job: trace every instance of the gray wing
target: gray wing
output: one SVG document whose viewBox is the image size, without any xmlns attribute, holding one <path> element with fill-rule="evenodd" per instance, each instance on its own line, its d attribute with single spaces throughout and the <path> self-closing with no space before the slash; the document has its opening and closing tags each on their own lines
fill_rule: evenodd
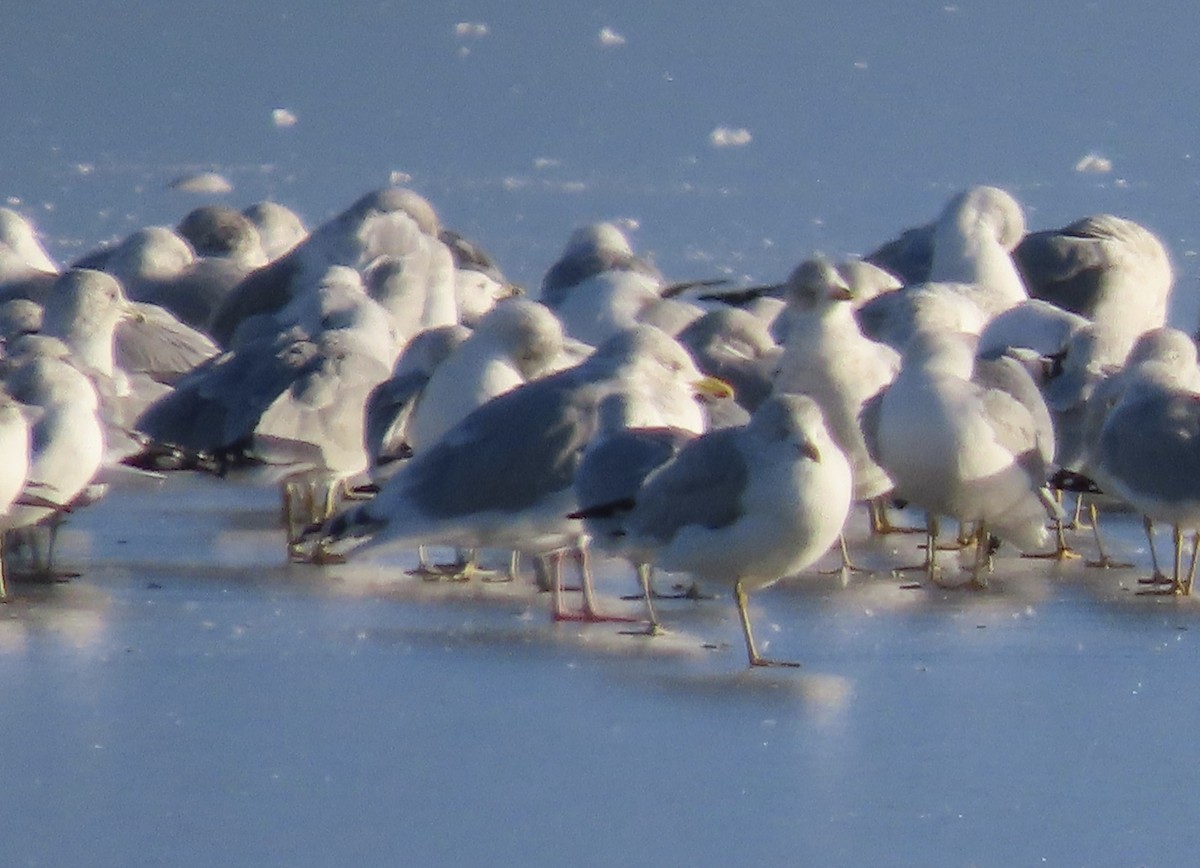
<svg viewBox="0 0 1200 868">
<path fill-rule="evenodd" d="M 1144 493 L 1160 501 L 1177 504 L 1196 501 L 1200 466 L 1200 396 L 1184 393 L 1136 403 L 1112 416 L 1100 435 L 1098 448 L 1107 475 L 1121 481 L 1130 491 Z"/>
<path fill-rule="evenodd" d="M 931 269 L 933 253 L 934 222 L 905 230 L 898 238 L 885 243 L 864 257 L 865 261 L 877 266 L 897 277 L 906 285 L 927 282 Z"/>
<path fill-rule="evenodd" d="M 209 451 L 222 450 L 251 435 L 262 413 L 303 373 L 319 362 L 315 343 L 289 333 L 273 340 L 247 346 L 237 353 L 226 353 L 207 362 L 179 381 L 174 391 L 153 404 L 138 419 L 135 427 L 155 441 L 194 450 Z"/>
<path fill-rule="evenodd" d="M 1013 258 L 1032 297 L 1047 300 L 1067 310 L 1091 318 L 1101 290 L 1108 258 L 1103 248 L 1103 241 L 1091 236 L 1071 234 L 1068 229 L 1032 233 L 1026 236 L 1013 251 Z"/>
<path fill-rule="evenodd" d="M 686 445 L 675 459 L 650 476 L 636 498 L 636 506 L 629 520 L 629 531 L 638 536 L 646 536 L 664 543 L 669 542 L 681 528 L 693 525 L 716 529 L 732 525 L 741 515 L 740 500 L 749 479 L 749 469 L 736 445 L 742 429 L 725 429 L 706 434 Z"/>
<path fill-rule="evenodd" d="M 115 332 L 114 351 L 117 364 L 128 373 L 145 373 L 159 383 L 174 384 L 185 374 L 219 353 L 217 345 L 205 335 L 181 322 L 164 309 L 154 305 L 135 303 L 142 317 L 140 321 L 124 320 L 118 324 Z"/>
<path fill-rule="evenodd" d="M 684 445 L 696 436 L 692 433 L 673 428 L 626 429 L 606 436 L 601 442 L 589 446 L 577 471 L 575 487 L 580 506 L 582 510 L 634 499 L 647 476 L 675 456 Z"/>
<path fill-rule="evenodd" d="M 213 316 L 210 331 L 215 340 L 223 346 L 228 346 L 239 324 L 252 315 L 273 313 L 284 307 L 291 299 L 291 283 L 299 268 L 300 258 L 294 250 L 273 262 L 250 273 L 225 296 Z"/>
<path fill-rule="evenodd" d="M 1042 395 L 1029 371 L 1016 359 L 1003 355 L 992 360 L 976 360 L 973 381 L 988 389 L 1000 390 L 1019 403 L 1029 414 L 1033 427 L 1037 450 L 1044 466 L 1053 463 L 1055 455 L 1055 436 L 1052 418 Z"/>
<path fill-rule="evenodd" d="M 494 510 L 517 512 L 534 507 L 543 498 L 570 488 L 583 450 L 597 428 L 597 397 L 593 389 L 579 387 L 569 371 L 523 386 L 491 400 L 472 412 L 427 451 L 418 454 L 394 481 L 403 497 L 412 497 L 424 511 L 441 519 Z M 379 497 L 385 501 L 388 488 Z"/>
<path fill-rule="evenodd" d="M 424 371 L 414 371 L 383 381 L 372 391 L 366 402 L 365 416 L 364 442 L 372 467 L 402 457 L 407 452 L 406 429 L 421 395 L 430 378 Z"/>
</svg>

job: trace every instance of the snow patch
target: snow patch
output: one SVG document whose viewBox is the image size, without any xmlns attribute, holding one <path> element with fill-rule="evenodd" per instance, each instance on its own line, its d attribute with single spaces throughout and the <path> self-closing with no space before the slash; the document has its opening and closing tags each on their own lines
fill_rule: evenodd
<svg viewBox="0 0 1200 868">
<path fill-rule="evenodd" d="M 606 26 L 599 31 L 598 38 L 599 45 L 604 48 L 611 48 L 623 46 L 626 42 L 626 38 L 621 34 L 610 27 Z"/>
<path fill-rule="evenodd" d="M 1111 172 L 1113 167 L 1110 160 L 1093 152 L 1089 152 L 1080 159 L 1075 165 L 1074 170 L 1079 173 L 1100 174 Z"/>
<path fill-rule="evenodd" d="M 298 121 L 298 116 L 292 111 L 286 108 L 276 108 L 271 111 L 272 122 L 276 128 L 288 128 L 294 126 Z"/>
<path fill-rule="evenodd" d="M 750 131 L 744 128 L 738 128 L 719 126 L 708 135 L 711 146 L 718 148 L 743 147 L 749 144 L 753 140 Z"/>
</svg>

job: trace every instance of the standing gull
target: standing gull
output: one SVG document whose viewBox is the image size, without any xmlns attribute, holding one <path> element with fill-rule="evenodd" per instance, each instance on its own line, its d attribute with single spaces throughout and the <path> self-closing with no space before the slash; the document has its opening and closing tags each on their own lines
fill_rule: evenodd
<svg viewBox="0 0 1200 868">
<path fill-rule="evenodd" d="M 1194 579 L 1200 523 L 1200 394 L 1183 386 L 1178 370 L 1159 361 L 1142 364 L 1127 384 L 1121 398 L 1104 423 L 1097 446 L 1095 464 L 1109 488 L 1152 520 L 1169 523 L 1173 527 L 1174 563 L 1170 591 L 1190 595 Z M 1190 529 L 1194 534 L 1191 564 L 1185 575 L 1181 567 L 1183 534 Z"/>
<path fill-rule="evenodd" d="M 746 595 L 807 568 L 829 549 L 841 532 L 851 502 L 852 486 L 850 466 L 825 428 L 819 406 L 808 396 L 774 395 L 758 407 L 747 426 L 710 432 L 685 445 L 676 458 L 648 477 L 625 524 L 627 535 L 623 546 L 633 561 L 652 564 L 668 571 L 686 571 L 702 581 L 732 585 L 750 666 L 793 665 L 761 657 L 753 638 Z"/>
<path fill-rule="evenodd" d="M 4 527 L 6 518 L 24 487 L 29 469 L 30 447 L 30 429 L 22 407 L 5 392 L 0 392 L 0 528 Z M 4 571 L 3 542 L 0 538 L 0 603 L 8 600 L 8 591 Z"/>
<path fill-rule="evenodd" d="M 791 325 L 773 387 L 777 393 L 809 394 L 822 409 L 829 431 L 852 465 L 855 501 L 875 501 L 892 490 L 892 480 L 869 454 L 859 419 L 863 404 L 891 383 L 900 367 L 899 353 L 864 336 L 854 318 L 850 287 L 828 260 L 820 256 L 800 264 L 786 282 Z M 882 503 L 871 503 L 872 526 L 881 528 L 885 523 Z"/>
<path fill-rule="evenodd" d="M 615 336 L 582 364 L 513 390 L 479 407 L 427 450 L 419 453 L 382 487 L 375 499 L 345 512 L 309 537 L 320 549 L 368 540 L 371 547 L 401 548 L 424 543 L 466 547 L 505 547 L 543 555 L 578 545 L 583 531 L 580 521 L 565 517 L 578 507 L 572 483 L 584 449 L 598 427 L 598 405 L 608 393 L 637 390 L 654 396 L 658 424 L 672 424 L 699 432 L 704 419 L 692 394 L 705 381 L 686 352 L 671 338 L 653 327 L 640 327 Z"/>
<path fill-rule="evenodd" d="M 927 514 L 927 572 L 933 581 L 939 515 L 976 523 L 981 545 L 985 547 L 987 529 L 1027 552 L 1041 550 L 1047 542 L 1046 520 L 1057 516 L 1058 510 L 1045 486 L 1048 452 L 1054 447 L 1039 440 L 1039 428 L 1030 410 L 1004 390 L 985 387 L 971 381 L 974 362 L 971 346 L 960 334 L 928 333 L 917 335 L 906 348 L 900 373 L 875 406 L 874 456 L 895 482 L 897 494 L 923 508 Z M 972 576 L 973 584 L 982 585 L 980 547 Z"/>
</svg>

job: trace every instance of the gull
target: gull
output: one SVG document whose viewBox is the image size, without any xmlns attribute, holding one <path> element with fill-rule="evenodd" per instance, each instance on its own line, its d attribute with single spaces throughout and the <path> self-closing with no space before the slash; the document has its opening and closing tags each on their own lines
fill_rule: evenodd
<svg viewBox="0 0 1200 868">
<path fill-rule="evenodd" d="M 1183 384 L 1178 368 L 1162 362 L 1143 362 L 1128 379 L 1121 397 L 1105 419 L 1093 461 L 1109 489 L 1144 514 L 1149 520 L 1165 522 L 1173 527 L 1174 565 L 1169 592 L 1190 595 L 1193 585 L 1200 537 L 1194 536 L 1200 525 L 1200 490 L 1196 489 L 1200 473 L 1200 394 Z M 1194 534 L 1191 562 L 1185 578 L 1181 563 L 1184 533 L 1190 529 Z"/>
<path fill-rule="evenodd" d="M 59 340 L 39 335 L 23 337 L 12 355 L 5 360 L 9 368 L 4 386 L 14 399 L 32 408 L 33 419 L 30 429 L 30 456 L 25 488 L 31 502 L 13 504 L 2 524 L 10 536 L 19 530 L 21 539 L 35 553 L 37 545 L 30 534 L 34 525 L 50 525 L 49 540 L 44 555 L 34 554 L 34 572 L 48 574 L 51 568 L 55 530 L 64 510 L 84 492 L 101 466 L 105 449 L 105 434 L 99 415 L 99 400 L 93 382 L 69 361 L 70 350 Z"/>
<path fill-rule="evenodd" d="M 12 209 L 0 207 L 0 298 L 27 297 L 38 298 L 47 285 L 58 273 L 58 267 L 48 254 L 38 238 L 35 228 L 27 219 Z"/>
<path fill-rule="evenodd" d="M 936 221 L 903 231 L 898 238 L 886 243 L 864 257 L 865 261 L 879 267 L 896 276 L 906 286 L 930 282 L 982 283 L 992 287 L 999 300 L 1005 297 L 1014 304 L 1029 296 L 1012 259 L 1012 253 L 1025 235 L 1025 222 L 1021 207 L 1009 193 L 996 187 L 977 186 L 956 194 L 946 205 Z"/>
<path fill-rule="evenodd" d="M 313 288 L 332 265 L 363 271 L 381 255 L 419 257 L 420 278 L 427 286 L 425 325 L 445 324 L 428 320 L 431 313 L 444 317 L 447 305 L 452 311 L 447 322 L 457 321 L 453 292 L 453 259 L 448 248 L 437 237 L 439 220 L 431 204 L 417 193 L 402 187 L 389 187 L 366 194 L 347 209 L 315 229 L 286 254 L 249 274 L 226 298 L 212 319 L 211 332 L 216 341 L 227 346 L 241 322 L 251 315 L 273 313 Z"/>
<path fill-rule="evenodd" d="M 338 550 L 359 543 L 379 551 L 423 544 L 451 545 L 464 548 L 496 547 L 527 551 L 542 557 L 580 544 L 583 531 L 580 521 L 565 517 L 578 507 L 572 482 L 584 449 L 598 427 L 598 406 L 605 396 L 614 392 L 635 391 L 652 396 L 658 424 L 669 424 L 697 432 L 703 429 L 703 416 L 693 396 L 705 380 L 683 348 L 663 332 L 644 325 L 618 334 L 579 365 L 521 386 L 478 407 L 428 449 L 417 453 L 371 500 L 344 512 L 308 536 L 316 548 Z"/>
<path fill-rule="evenodd" d="M 439 233 L 439 238 L 451 252 L 456 267 L 455 276 L 455 296 L 458 312 L 457 322 L 474 329 L 479 322 L 498 302 L 521 294 L 522 290 L 507 279 L 493 258 L 480 246 L 452 230 L 443 228 Z"/>
<path fill-rule="evenodd" d="M 997 187 L 979 186 L 960 192 L 947 203 L 938 219 L 927 228 L 913 231 L 924 239 L 919 247 L 922 257 L 928 254 L 928 267 L 895 266 L 895 273 L 919 275 L 919 279 L 908 279 L 903 289 L 880 294 L 859 310 L 860 323 L 867 336 L 884 341 L 901 351 L 915 332 L 937 328 L 979 334 L 991 318 L 1029 299 L 1028 294 L 1010 254 L 1026 231 L 1022 209 L 1012 196 Z M 871 255 L 868 260 L 889 269 L 887 258 Z"/>
<path fill-rule="evenodd" d="M 667 285 L 660 271 L 647 259 L 636 255 L 624 233 L 614 224 L 601 222 L 580 227 L 572 233 L 559 260 L 550 267 L 543 279 L 539 299 L 559 316 L 567 336 L 596 347 L 617 332 L 643 322 L 659 326 L 669 333 L 676 334 L 704 311 L 696 305 L 671 297 L 687 287 L 712 283 L 704 281 Z"/>
<path fill-rule="evenodd" d="M 308 235 L 308 231 L 300 217 L 293 211 L 285 206 L 268 200 L 264 200 L 247 207 L 242 212 L 254 225 L 259 234 L 259 238 L 268 261 L 273 261 L 288 252 Z"/>
<path fill-rule="evenodd" d="M 248 270 L 266 265 L 268 261 L 257 226 L 243 213 L 229 206 L 215 204 L 199 207 L 188 213 L 176 227 L 176 232 L 189 243 L 197 256 L 229 259 Z"/>
<path fill-rule="evenodd" d="M 735 401 L 751 413 L 770 394 L 781 351 L 763 322 L 751 314 L 734 307 L 722 306 L 706 313 L 692 322 L 677 335 L 679 341 L 688 348 L 700 369 L 706 374 L 720 379 L 732 385 Z"/>
<path fill-rule="evenodd" d="M 45 296 L 41 335 L 59 340 L 67 347 L 72 364 L 91 379 L 99 397 L 101 417 L 107 430 L 106 443 L 110 451 L 109 464 L 140 447 L 131 440 L 130 426 L 145 407 L 163 395 L 168 388 L 137 371 L 132 375 L 116 363 L 118 330 L 122 324 L 144 319 L 141 311 L 129 302 L 116 278 L 104 272 L 73 267 L 58 277 Z M 143 330 L 127 337 L 125 343 L 146 357 L 154 355 L 150 347 L 154 335 Z"/>
<path fill-rule="evenodd" d="M 899 374 L 874 407 L 873 455 L 894 481 L 896 495 L 917 504 L 927 512 L 927 573 L 934 580 L 938 516 L 951 516 L 962 522 L 976 522 L 980 543 L 971 582 L 981 587 L 980 561 L 988 529 L 1028 553 L 1046 545 L 1046 519 L 1058 516 L 1057 507 L 1045 486 L 1048 458 L 1054 444 L 1045 442 L 1031 411 L 1004 390 L 986 387 L 972 381 L 974 362 L 971 344 L 961 335 L 939 332 L 917 334 L 906 349 Z"/>
<path fill-rule="evenodd" d="M 832 267 L 848 289 L 851 296 L 850 303 L 853 309 L 857 310 L 878 296 L 893 292 L 902 288 L 902 283 L 893 275 L 882 268 L 865 260 L 852 258 L 831 263 Z M 790 331 L 793 310 L 787 306 L 785 298 L 788 285 L 786 281 L 778 286 L 765 288 L 773 291 L 774 297 L 759 294 L 754 300 L 755 308 L 746 308 L 761 318 L 766 318 L 777 341 L 782 344 Z M 778 308 L 763 307 L 761 303 L 771 301 L 778 304 Z M 827 259 L 822 254 L 816 258 Z"/>
<path fill-rule="evenodd" d="M 1120 404 L 1131 384 L 1138 382 L 1146 368 L 1169 374 L 1180 389 L 1200 392 L 1200 371 L 1195 344 L 1187 334 L 1166 326 L 1143 333 L 1129 352 L 1123 367 L 1113 364 L 1105 365 L 1088 380 L 1090 387 L 1082 409 L 1076 412 L 1078 451 L 1077 459 L 1067 469 L 1078 471 L 1079 478 L 1070 480 L 1087 493 L 1105 493 L 1119 497 L 1120 484 L 1111 478 L 1100 445 L 1103 430 L 1114 409 Z M 1089 346 L 1098 356 L 1107 348 L 1119 359 L 1121 339 L 1113 337 L 1109 329 L 1096 324 L 1094 330 L 1101 340 Z M 1160 576 L 1153 534 L 1153 517 L 1143 511 L 1143 523 L 1153 563 L 1154 577 Z M 1094 499 L 1089 509 L 1100 558 L 1091 566 L 1116 566 L 1105 553 L 1099 537 Z"/>
<path fill-rule="evenodd" d="M 754 641 L 748 609 L 747 595 L 807 568 L 829 549 L 841 533 L 851 501 L 852 485 L 850 466 L 824 426 L 819 406 L 808 396 L 773 395 L 758 407 L 747 426 L 710 432 L 684 445 L 675 458 L 650 474 L 635 497 L 635 505 L 624 523 L 623 549 L 632 560 L 670 571 L 688 572 L 703 582 L 720 582 L 732 587 L 750 666 L 795 665 L 762 657 Z"/>
<path fill-rule="evenodd" d="M 891 383 L 900 368 L 900 355 L 891 348 L 863 336 L 854 316 L 853 295 L 848 285 L 830 261 L 821 256 L 799 264 L 786 282 L 791 325 L 773 387 L 776 393 L 808 394 L 821 408 L 831 435 L 850 462 L 854 479 L 854 500 L 870 502 L 890 492 L 893 486 L 890 477 L 869 454 L 859 419 L 864 403 Z"/>
<path fill-rule="evenodd" d="M 540 301 L 555 310 L 582 284 L 599 275 L 611 272 L 621 272 L 646 277 L 646 286 L 661 286 L 663 282 L 662 274 L 649 260 L 635 255 L 627 237 L 614 223 L 598 222 L 579 227 L 572 232 L 559 259 L 546 272 L 541 285 Z"/>
<path fill-rule="evenodd" d="M 647 476 L 676 456 L 682 447 L 698 435 L 693 431 L 656 424 L 651 396 L 630 392 L 609 394 L 600 403 L 598 410 L 598 430 L 587 446 L 575 475 L 574 486 L 580 509 L 568 517 L 582 519 L 589 540 L 607 555 L 622 555 L 620 542 L 624 523 L 636 503 L 636 497 Z M 654 607 L 650 563 L 634 562 L 646 608 L 649 636 L 662 631 Z"/>
<path fill-rule="evenodd" d="M 1102 322 L 1121 334 L 1126 350 L 1145 331 L 1165 324 L 1173 275 L 1167 251 L 1161 241 L 1150 231 L 1135 222 L 1108 213 L 1086 217 L 1058 230 L 1034 232 L 1026 236 L 1014 251 L 1017 263 L 1028 284 L 1031 296 L 1044 299 L 1093 321 Z"/>
<path fill-rule="evenodd" d="M 485 316 L 471 336 L 434 370 L 424 390 L 421 405 L 414 412 L 408 427 L 408 444 L 416 453 L 432 445 L 472 411 L 492 399 L 552 371 L 563 355 L 563 330 L 558 318 L 542 304 L 515 298 L 498 306 Z"/>
<path fill-rule="evenodd" d="M 0 528 L 4 527 L 8 516 L 25 487 L 30 463 L 30 427 L 22 407 L 5 392 L 0 392 Z M 8 600 L 8 590 L 4 572 L 3 542 L 0 538 L 0 603 Z"/>
<path fill-rule="evenodd" d="M 71 266 L 75 268 L 101 270 L 117 278 L 130 300 L 162 306 L 191 327 L 207 330 L 214 312 L 236 285 L 250 273 L 252 266 L 232 258 L 221 256 L 198 257 L 190 244 L 174 230 L 159 226 L 150 226 L 132 233 L 114 246 L 101 248 L 79 258 Z"/>
<path fill-rule="evenodd" d="M 434 371 L 471 335 L 471 330 L 461 324 L 424 330 L 409 341 L 395 363 L 390 377 L 372 390 L 365 406 L 365 444 L 372 473 L 377 480 L 397 469 L 393 463 L 413 455 L 408 436 L 408 427 Z"/>
</svg>

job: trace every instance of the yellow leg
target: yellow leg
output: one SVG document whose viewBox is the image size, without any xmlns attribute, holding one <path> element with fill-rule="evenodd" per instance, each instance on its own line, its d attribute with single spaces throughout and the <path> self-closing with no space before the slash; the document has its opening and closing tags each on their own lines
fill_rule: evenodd
<svg viewBox="0 0 1200 868">
<path fill-rule="evenodd" d="M 748 611 L 748 598 L 740 578 L 734 585 L 734 593 L 745 641 L 750 667 L 785 667 L 798 668 L 800 664 L 787 661 L 780 661 L 763 658 L 758 652 L 753 638 Z"/>
</svg>

